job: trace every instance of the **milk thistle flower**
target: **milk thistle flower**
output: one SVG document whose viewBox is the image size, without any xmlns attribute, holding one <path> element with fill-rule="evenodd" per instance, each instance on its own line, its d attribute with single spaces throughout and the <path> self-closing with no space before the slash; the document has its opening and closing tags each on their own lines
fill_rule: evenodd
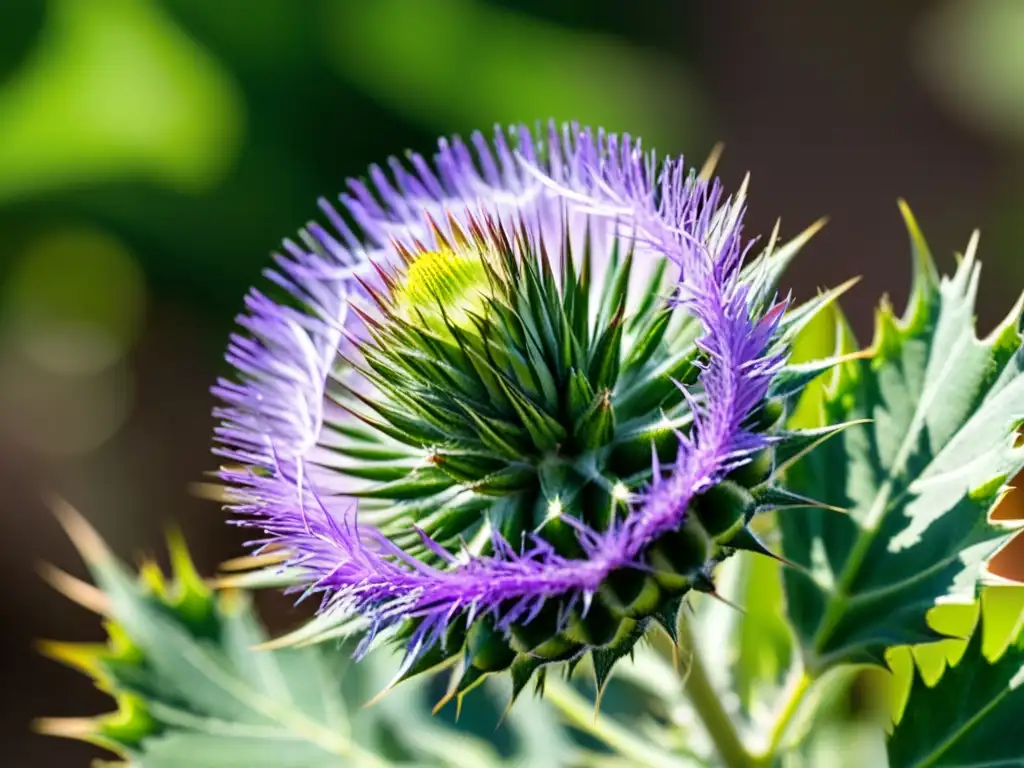
<svg viewBox="0 0 1024 768">
<path fill-rule="evenodd" d="M 775 295 L 776 280 L 801 243 L 768 247 L 744 267 L 743 190 L 728 198 L 719 184 L 674 158 L 659 162 L 630 137 L 553 124 L 535 133 L 524 127 L 496 131 L 492 140 L 442 140 L 432 165 L 417 153 L 370 170 L 370 182 L 350 181 L 339 210 L 321 202 L 331 230 L 311 223 L 266 272 L 280 297 L 252 290 L 227 355 L 238 376 L 218 382 L 217 441 L 237 520 L 262 532 L 254 546 L 284 552 L 294 588 L 322 595 L 321 613 L 340 624 L 356 616 L 363 622 L 361 650 L 385 633 L 407 648 L 400 678 L 457 661 L 452 695 L 461 695 L 487 674 L 511 669 L 517 692 L 546 665 L 594 655 L 600 681 L 654 621 L 672 632 L 683 599 L 691 590 L 714 591 L 713 567 L 738 550 L 767 551 L 747 526 L 759 510 L 805 503 L 772 483 L 780 450 L 792 452 L 815 437 L 782 431 L 782 418 L 793 395 L 834 361 L 789 366 L 788 341 L 832 296 L 792 309 Z"/>
</svg>

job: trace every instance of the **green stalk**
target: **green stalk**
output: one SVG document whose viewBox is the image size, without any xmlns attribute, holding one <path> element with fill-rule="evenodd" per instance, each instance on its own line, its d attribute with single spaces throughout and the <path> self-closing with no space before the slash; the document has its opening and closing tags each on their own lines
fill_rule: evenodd
<svg viewBox="0 0 1024 768">
<path fill-rule="evenodd" d="M 581 695 L 566 682 L 552 677 L 545 682 L 544 699 L 558 709 L 570 724 L 602 742 L 619 754 L 638 764 L 655 768 L 682 768 L 688 764 L 685 760 L 659 750 L 614 721 L 602 716 L 593 703 Z"/>
<path fill-rule="evenodd" d="M 768 737 L 768 744 L 765 751 L 758 756 L 757 764 L 761 766 L 767 766 L 771 764 L 775 755 L 782 743 L 787 731 L 806 696 L 813 681 L 805 669 L 793 677 L 788 687 Z"/>
<path fill-rule="evenodd" d="M 689 662 L 685 671 L 684 688 L 688 697 L 726 768 L 754 768 L 756 763 L 746 749 L 731 718 L 722 705 L 719 694 L 715 689 L 700 657 L 695 640 L 690 630 L 686 618 L 682 618 L 679 623 L 679 636 L 680 646 L 690 653 Z"/>
</svg>

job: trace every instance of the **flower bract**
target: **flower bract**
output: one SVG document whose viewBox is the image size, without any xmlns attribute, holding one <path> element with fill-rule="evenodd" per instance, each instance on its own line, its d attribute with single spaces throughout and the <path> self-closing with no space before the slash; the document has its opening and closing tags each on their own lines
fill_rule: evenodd
<svg viewBox="0 0 1024 768">
<path fill-rule="evenodd" d="M 392 637 L 405 646 L 404 677 L 447 663 L 456 667 L 451 695 L 461 695 L 489 673 L 511 670 L 517 691 L 550 663 L 575 663 L 591 652 L 607 670 L 656 622 L 672 632 L 684 597 L 692 590 L 714 592 L 714 566 L 738 550 L 767 551 L 748 526 L 759 511 L 804 503 L 774 485 L 779 450 L 793 452 L 823 436 L 784 432 L 784 415 L 793 398 L 834 360 L 790 366 L 787 353 L 793 337 L 835 294 L 796 307 L 776 296 L 777 279 L 805 238 L 780 246 L 775 236 L 755 257 L 743 233 L 744 189 L 729 197 L 718 182 L 674 159 L 659 161 L 631 137 L 554 124 L 541 129 L 498 129 L 492 139 L 442 140 L 432 162 L 416 154 L 370 170 L 369 181 L 350 181 L 339 208 L 322 203 L 328 227 L 312 223 L 277 256 L 267 291 L 251 291 L 227 356 L 238 375 L 218 383 L 218 448 L 236 519 L 260 532 L 254 546 L 281 552 L 293 588 L 322 596 L 321 614 L 340 628 L 357 619 L 365 650 L 376 637 Z"/>
</svg>

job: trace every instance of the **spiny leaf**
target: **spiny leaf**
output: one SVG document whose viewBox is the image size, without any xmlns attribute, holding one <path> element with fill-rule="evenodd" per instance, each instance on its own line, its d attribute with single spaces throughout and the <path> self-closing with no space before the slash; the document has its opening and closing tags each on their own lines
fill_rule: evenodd
<svg viewBox="0 0 1024 768">
<path fill-rule="evenodd" d="M 126 569 L 105 549 L 94 545 L 99 539 L 81 518 L 66 515 L 65 522 L 98 584 L 110 600 L 110 612 L 117 634 L 135 650 L 134 662 L 104 653 L 97 661 L 108 690 L 120 701 L 120 717 L 94 719 L 92 731 L 74 734 L 117 750 L 141 766 L 170 766 L 187 754 L 192 765 L 214 768 L 243 763 L 254 766 L 328 766 L 359 749 L 347 738 L 348 726 L 336 692 L 324 686 L 329 679 L 317 652 L 256 653 L 251 648 L 263 640 L 246 602 L 237 591 L 216 596 L 192 580 L 194 572 L 179 541 L 171 547 L 178 577 L 160 594 L 132 579 Z M 210 618 L 211 625 L 200 635 L 192 618 L 198 605 Z M 59 721 L 47 721 L 44 731 L 60 734 Z M 183 601 L 169 598 L 175 593 L 187 596 Z"/>
<path fill-rule="evenodd" d="M 44 643 L 42 652 L 91 676 L 118 702 L 116 712 L 91 718 L 50 718 L 35 723 L 41 733 L 86 740 L 114 751 L 135 768 L 235 768 L 329 768 L 349 764 L 380 768 L 395 765 L 431 765 L 470 768 L 523 764 L 524 755 L 538 753 L 540 745 L 529 744 L 533 734 L 519 715 L 512 713 L 508 721 L 518 743 L 506 763 L 488 742 L 451 728 L 426 714 L 427 688 L 421 681 L 409 681 L 371 708 L 362 709 L 366 697 L 395 675 L 393 659 L 374 651 L 358 664 L 346 664 L 344 653 L 328 656 L 322 648 L 279 647 L 282 643 L 267 643 L 246 597 L 238 591 L 210 592 L 196 573 L 178 534 L 171 535 L 171 579 L 147 565 L 148 577 L 142 582 L 117 560 L 91 527 L 65 505 L 61 517 L 101 591 L 109 639 L 108 643 Z M 320 642 L 339 628 L 335 617 L 306 626 L 301 636 L 290 637 L 290 645 Z M 555 717 L 545 715 L 552 725 L 544 731 L 545 745 L 567 760 L 572 748 Z M 346 665 L 343 681 L 337 664 L 330 657 Z"/>
<path fill-rule="evenodd" d="M 826 425 L 857 420 L 803 458 L 791 454 L 783 464 L 788 490 L 849 511 L 845 516 L 814 509 L 779 516 L 784 555 L 803 567 L 784 571 L 788 609 L 810 670 L 817 673 L 836 663 L 862 660 L 875 663 L 886 646 L 932 640 L 924 615 L 937 602 L 974 600 L 988 560 L 1012 535 L 1007 526 L 992 522 L 989 514 L 1004 492 L 1006 482 L 1024 465 L 1024 450 L 1014 446 L 1014 433 L 1024 413 L 1024 359 L 1018 327 L 1019 308 L 988 339 L 978 340 L 973 323 L 979 271 L 973 239 L 954 276 L 939 280 L 915 228 L 911 229 L 916 261 L 913 297 L 903 319 L 897 320 L 886 306 L 879 311 L 872 358 L 847 361 L 838 367 L 820 405 L 819 416 Z"/>
<path fill-rule="evenodd" d="M 983 639 L 988 630 L 982 611 L 982 618 L 972 635 L 963 656 L 931 687 L 919 675 L 915 675 L 903 714 L 887 744 L 891 768 L 966 768 L 970 766 L 1024 766 L 1024 733 L 1019 718 L 1024 706 L 1024 615 L 1020 616 L 1009 646 L 995 659 L 986 658 L 983 652 Z"/>
</svg>

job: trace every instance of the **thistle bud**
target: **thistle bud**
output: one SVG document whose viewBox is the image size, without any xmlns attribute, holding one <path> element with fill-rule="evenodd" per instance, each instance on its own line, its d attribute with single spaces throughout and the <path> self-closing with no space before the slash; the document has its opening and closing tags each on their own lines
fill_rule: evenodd
<svg viewBox="0 0 1024 768">
<path fill-rule="evenodd" d="M 302 238 L 309 251 L 290 245 L 275 277 L 298 301 L 279 305 L 254 292 L 228 355 L 238 379 L 219 383 L 219 452 L 245 469 L 225 471 L 244 521 L 288 553 L 301 585 L 320 592 L 342 620 L 359 613 L 368 620 L 369 636 L 386 631 L 408 647 L 407 675 L 462 657 L 452 695 L 461 695 L 485 675 L 514 668 L 519 679 L 546 665 L 598 652 L 602 677 L 654 621 L 664 622 L 688 591 L 712 589 L 714 565 L 738 547 L 774 470 L 773 438 L 785 409 L 768 396 L 786 361 L 785 305 L 768 303 L 778 274 L 768 269 L 741 271 L 743 194 L 727 199 L 718 183 L 686 170 L 680 158 L 657 164 L 630 137 L 553 124 L 543 136 L 521 129 L 474 141 L 477 158 L 459 141 L 442 142 L 434 166 L 413 155 L 413 172 L 396 163 L 395 188 L 376 172 L 374 190 L 353 181 L 343 215 L 327 208 L 338 234 L 313 226 Z"/>
</svg>

